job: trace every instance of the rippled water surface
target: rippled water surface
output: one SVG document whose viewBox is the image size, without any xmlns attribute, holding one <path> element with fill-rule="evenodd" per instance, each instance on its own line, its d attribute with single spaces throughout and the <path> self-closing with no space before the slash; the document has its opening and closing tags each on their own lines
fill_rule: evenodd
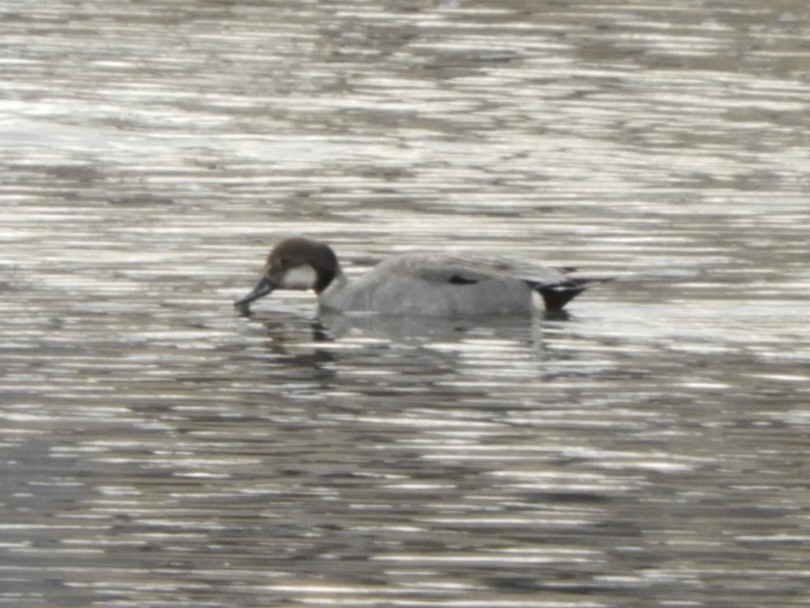
<svg viewBox="0 0 810 608">
<path fill-rule="evenodd" d="M 281 1 L 4 1 L 0 11 L 0 490 L 0 606 L 160 607 L 377 606 L 449 607 L 808 606 L 810 590 L 810 358 L 808 241 L 810 166 L 810 10 L 804 0 L 547 2 L 523 0 Z M 320 317 L 310 294 L 276 293 L 242 316 L 230 304 L 253 285 L 267 248 L 281 236 L 298 233 L 329 241 L 352 275 L 388 252 L 429 247 L 503 254 L 620 277 L 577 298 L 564 318 L 465 320 Z"/>
</svg>

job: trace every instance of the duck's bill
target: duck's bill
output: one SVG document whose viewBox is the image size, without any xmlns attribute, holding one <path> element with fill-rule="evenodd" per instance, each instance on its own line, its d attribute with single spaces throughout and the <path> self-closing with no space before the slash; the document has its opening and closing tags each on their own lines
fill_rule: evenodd
<svg viewBox="0 0 810 608">
<path fill-rule="evenodd" d="M 246 307 L 253 302 L 269 294 L 277 288 L 277 285 L 264 276 L 258 283 L 250 293 L 235 302 L 234 306 L 242 308 Z"/>
</svg>

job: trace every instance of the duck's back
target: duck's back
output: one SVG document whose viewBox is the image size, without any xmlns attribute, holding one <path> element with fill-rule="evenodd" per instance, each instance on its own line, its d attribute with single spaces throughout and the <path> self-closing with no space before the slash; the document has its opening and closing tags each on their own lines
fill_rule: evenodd
<svg viewBox="0 0 810 608">
<path fill-rule="evenodd" d="M 321 295 L 322 306 L 346 312 L 364 311 L 392 314 L 425 315 L 467 315 L 530 314 L 533 308 L 531 288 L 526 281 L 510 275 L 505 262 L 493 260 L 471 262 L 465 258 L 436 254 L 401 254 L 386 259 L 372 270 L 352 282 L 335 285 Z"/>
</svg>

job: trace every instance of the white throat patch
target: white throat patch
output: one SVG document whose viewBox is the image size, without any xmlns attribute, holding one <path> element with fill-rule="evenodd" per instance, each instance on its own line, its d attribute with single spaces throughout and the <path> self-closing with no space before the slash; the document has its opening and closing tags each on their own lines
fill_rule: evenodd
<svg viewBox="0 0 810 608">
<path fill-rule="evenodd" d="M 296 267 L 286 272 L 281 282 L 281 286 L 288 289 L 299 289 L 304 290 L 313 288 L 316 282 L 317 276 L 314 269 L 309 264 Z"/>
</svg>

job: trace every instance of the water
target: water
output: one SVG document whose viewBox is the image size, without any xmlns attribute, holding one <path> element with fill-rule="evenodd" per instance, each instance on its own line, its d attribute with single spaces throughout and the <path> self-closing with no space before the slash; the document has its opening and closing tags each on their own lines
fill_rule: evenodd
<svg viewBox="0 0 810 608">
<path fill-rule="evenodd" d="M 0 11 L 2 84 L 0 102 L 0 318 L 0 485 L 0 606 L 45 606 L 534 606 L 539 607 L 808 605 L 810 334 L 808 327 L 808 10 L 804 2 L 681 3 L 427 2 L 63 2 L 6 1 Z M 305 234 L 331 242 L 352 274 L 387 252 L 435 246 L 513 255 L 620 277 L 577 298 L 566 318 L 502 319 L 493 321 L 319 318 L 309 294 L 275 294 L 241 317 L 230 304 L 253 285 L 267 247 L 286 234 Z"/>
</svg>

